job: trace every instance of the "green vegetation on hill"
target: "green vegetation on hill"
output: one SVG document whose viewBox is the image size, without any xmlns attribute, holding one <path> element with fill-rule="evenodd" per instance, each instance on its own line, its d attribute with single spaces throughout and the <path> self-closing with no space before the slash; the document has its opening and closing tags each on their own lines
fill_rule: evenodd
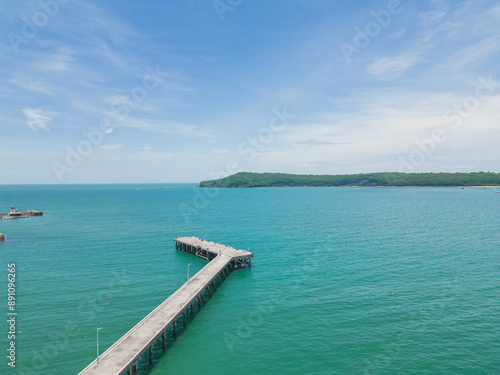
<svg viewBox="0 0 500 375">
<path fill-rule="evenodd" d="M 353 175 L 299 175 L 279 173 L 259 173 L 242 172 L 220 179 L 200 182 L 200 187 L 240 188 L 245 187 L 268 187 L 301 186 L 500 186 L 500 173 L 481 172 L 465 173 L 410 173 L 412 174 L 390 172 L 386 173 L 355 174 Z"/>
</svg>

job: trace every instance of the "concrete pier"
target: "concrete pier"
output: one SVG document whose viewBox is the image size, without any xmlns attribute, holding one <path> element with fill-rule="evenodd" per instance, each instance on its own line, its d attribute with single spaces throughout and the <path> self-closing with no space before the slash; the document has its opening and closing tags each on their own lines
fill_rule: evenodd
<svg viewBox="0 0 500 375">
<path fill-rule="evenodd" d="M 247 265 L 251 267 L 251 259 L 254 255 L 247 251 L 234 249 L 234 248 L 221 244 L 194 237 L 180 237 L 175 239 L 177 249 L 191 253 L 199 257 L 210 261 L 222 253 L 232 258 L 231 265 L 234 268 L 245 268 Z"/>
<path fill-rule="evenodd" d="M 137 373 L 137 364 L 144 353 L 148 352 L 150 365 L 152 361 L 152 347 L 158 339 L 162 339 L 162 347 L 165 348 L 166 336 L 171 326 L 173 328 L 173 336 L 177 335 L 178 321 L 182 314 L 182 325 L 186 325 L 186 314 L 189 307 L 192 316 L 195 301 L 200 309 L 201 302 L 206 303 L 205 292 L 210 296 L 217 290 L 216 281 L 221 282 L 220 274 L 229 275 L 232 269 L 241 268 L 251 265 L 252 253 L 194 237 L 181 237 L 175 239 L 177 249 L 188 252 L 205 259 L 210 260 L 208 264 L 192 277 L 173 294 L 103 353 L 99 357 L 99 363 L 95 360 L 79 374 L 83 375 L 98 374 L 104 375 Z"/>
</svg>

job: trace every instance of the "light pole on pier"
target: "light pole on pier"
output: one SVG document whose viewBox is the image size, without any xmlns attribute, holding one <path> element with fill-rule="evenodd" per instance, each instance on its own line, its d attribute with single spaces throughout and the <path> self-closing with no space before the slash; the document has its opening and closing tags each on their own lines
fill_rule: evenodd
<svg viewBox="0 0 500 375">
<path fill-rule="evenodd" d="M 97 364 L 99 364 L 99 331 L 103 328 L 101 327 L 102 328 L 97 328 Z"/>
<path fill-rule="evenodd" d="M 189 284 L 189 278 L 190 280 L 189 273 L 189 267 L 191 264 L 190 262 L 187 266 L 187 281 Z"/>
</svg>

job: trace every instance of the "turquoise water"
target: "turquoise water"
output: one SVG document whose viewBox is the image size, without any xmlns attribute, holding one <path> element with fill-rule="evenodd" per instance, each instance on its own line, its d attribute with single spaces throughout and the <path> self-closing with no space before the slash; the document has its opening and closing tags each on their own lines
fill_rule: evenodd
<svg viewBox="0 0 500 375">
<path fill-rule="evenodd" d="M 187 263 L 191 263 L 191 274 L 205 266 L 205 261 L 175 250 L 173 237 L 193 235 L 254 252 L 253 268 L 235 272 L 171 343 L 165 353 L 156 346 L 154 366 L 141 362 L 141 374 L 500 374 L 500 275 L 500 233 L 498 229 L 500 197 L 493 189 L 423 188 L 281 188 L 204 190 L 181 184 L 137 185 L 0 186 L 0 211 L 6 211 L 13 203 L 21 209 L 43 209 L 45 216 L 0 222 L 0 231 L 8 237 L 0 246 L 0 273 L 3 316 L 7 316 L 7 263 L 17 264 L 17 368 L 9 368 L 5 356 L 0 365 L 1 374 L 76 374 L 96 356 L 96 327 L 103 327 L 99 334 L 101 353 L 186 281 Z M 5 354 L 8 344 L 6 322 L 0 339 Z"/>
</svg>

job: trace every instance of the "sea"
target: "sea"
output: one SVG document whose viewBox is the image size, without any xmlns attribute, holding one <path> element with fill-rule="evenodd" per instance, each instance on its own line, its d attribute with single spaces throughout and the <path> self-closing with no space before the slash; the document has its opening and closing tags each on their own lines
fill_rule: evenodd
<svg viewBox="0 0 500 375">
<path fill-rule="evenodd" d="M 0 231 L 6 238 L 0 245 L 0 276 L 2 324 L 0 374 L 76 374 L 155 308 L 208 262 L 175 249 L 175 237 L 195 236 L 253 252 L 252 267 L 234 271 L 213 296 L 183 327 L 181 323 L 175 340 L 169 332 L 167 349 L 163 352 L 160 341 L 153 347 L 154 363 L 150 367 L 146 354 L 139 364 L 139 374 L 500 374 L 500 194 L 493 188 L 367 187 L 315 187 L 224 189 L 202 189 L 193 184 L 44 185 L 0 186 L 0 212 L 7 212 L 12 204 L 22 211 L 29 209 L 42 210 L 44 216 L 0 221 Z M 8 274 L 13 263 L 15 276 L 15 339 L 9 339 Z M 15 362 L 8 358 L 12 340 L 15 345 Z"/>
</svg>

